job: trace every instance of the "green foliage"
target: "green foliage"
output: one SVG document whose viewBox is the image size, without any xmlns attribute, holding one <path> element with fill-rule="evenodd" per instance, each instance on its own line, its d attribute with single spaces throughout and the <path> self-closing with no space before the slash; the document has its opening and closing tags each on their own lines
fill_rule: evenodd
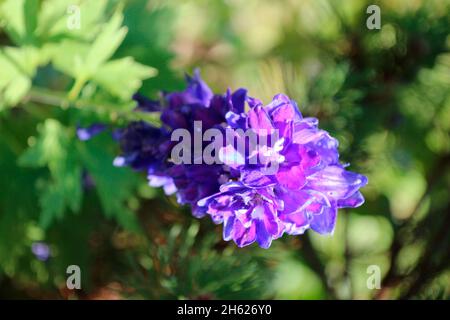
<svg viewBox="0 0 450 320">
<path fill-rule="evenodd" d="M 67 96 L 70 102 L 76 99 L 87 83 L 91 81 L 100 86 L 99 91 L 103 90 L 112 98 L 116 97 L 123 101 L 129 101 L 130 97 L 141 85 L 143 80 L 156 74 L 156 69 L 139 64 L 130 57 L 114 60 L 110 60 L 126 36 L 127 28 L 122 26 L 123 16 L 119 8 L 115 9 L 112 15 L 108 18 L 108 1 L 104 0 L 96 1 L 67 1 L 49 0 L 44 2 L 23 0 L 19 1 L 9 0 L 2 3 L 0 7 L 0 22 L 6 26 L 5 30 L 12 41 L 18 48 L 4 48 L 0 54 L 0 66 L 4 72 L 0 84 L 1 102 L 0 107 L 15 106 L 31 90 L 31 83 L 38 69 L 51 63 L 57 70 L 74 79 L 74 83 Z M 69 28 L 71 19 L 81 19 L 81 12 L 83 18 L 78 23 L 80 28 L 75 24 Z M 71 6 L 77 10 L 71 16 L 66 13 Z"/>
<path fill-rule="evenodd" d="M 24 166 L 37 167 L 48 167 L 51 177 L 51 182 L 47 182 L 42 188 L 40 199 L 42 210 L 40 217 L 40 224 L 43 228 L 47 228 L 51 224 L 55 218 L 62 218 L 67 207 L 76 213 L 80 208 L 82 198 L 81 173 L 81 167 L 74 151 L 74 144 L 70 139 L 64 127 L 57 121 L 53 119 L 48 119 L 38 128 L 39 136 L 36 140 L 35 144 L 25 151 L 19 159 L 19 164 Z"/>
<path fill-rule="evenodd" d="M 113 158 L 110 153 L 106 152 L 102 147 L 106 142 L 105 140 L 97 140 L 84 145 L 78 144 L 81 160 L 88 172 L 92 177 L 95 183 L 96 187 L 104 212 L 107 217 L 113 217 L 125 228 L 131 231 L 140 231 L 134 214 L 126 205 L 126 201 L 131 197 L 137 184 L 137 180 L 135 174 L 130 174 L 129 169 L 121 169 L 113 166 Z"/>
<path fill-rule="evenodd" d="M 189 225 L 176 224 L 163 233 L 167 243 L 150 246 L 150 254 L 146 251 L 139 254 L 137 258 L 130 260 L 136 263 L 127 267 L 136 270 L 136 276 L 126 281 L 136 291 L 131 297 L 138 298 L 149 298 L 149 287 L 153 287 L 153 291 L 156 295 L 151 298 L 182 299 L 253 299 L 265 297 L 270 297 L 271 291 L 266 278 L 269 274 L 265 266 L 266 264 L 263 258 L 249 255 L 236 248 L 230 246 L 219 251 L 214 248 L 217 244 L 217 234 L 209 234 L 205 236 L 199 235 L 199 224 L 195 221 Z M 144 276 L 148 274 L 156 275 L 156 278 Z M 262 297 L 261 289 L 266 290 Z"/>
<path fill-rule="evenodd" d="M 47 60 L 45 54 L 40 54 L 38 49 L 31 47 L 25 47 L 20 49 L 12 47 L 5 47 L 0 52 L 0 67 L 2 71 L 2 77 L 0 80 L 0 110 L 7 106 L 17 104 L 27 93 L 31 87 L 31 79 L 35 74 L 37 66 Z"/>
<path fill-rule="evenodd" d="M 143 79 L 150 76 L 153 76 L 155 73 L 154 69 L 135 63 L 132 58 L 127 57 L 125 58 L 119 59 L 106 63 L 98 69 L 93 77 L 93 80 L 112 94 L 124 100 L 128 99 L 141 85 L 141 81 L 135 79 Z"/>
<path fill-rule="evenodd" d="M 86 143 L 77 140 L 74 127 L 81 123 L 88 125 L 97 121 L 123 121 L 131 107 L 131 96 L 141 86 L 144 79 L 156 75 L 156 69 L 139 64 L 130 56 L 115 57 L 115 53 L 125 38 L 128 29 L 123 24 L 122 4 L 111 1 L 8 0 L 0 3 L 1 46 L 0 51 L 0 129 L 2 197 L 0 211 L 0 274 L 5 273 L 20 280 L 28 272 L 40 270 L 40 281 L 48 279 L 49 273 L 34 261 L 31 267 L 20 267 L 27 259 L 34 259 L 31 250 L 31 244 L 36 241 L 43 241 L 53 233 L 54 228 L 64 229 L 65 221 L 78 221 L 72 232 L 64 231 L 66 235 L 73 233 L 74 240 L 84 234 L 87 240 L 94 230 L 83 226 L 85 233 L 79 231 L 83 218 L 71 218 L 66 215 L 70 212 L 79 216 L 81 211 L 88 211 L 85 201 L 89 201 L 93 207 L 97 202 L 106 219 L 113 219 L 123 228 L 132 232 L 141 232 L 135 213 L 130 208 L 129 201 L 140 182 L 130 170 L 115 168 L 112 164 L 117 148 L 111 138 L 104 134 Z M 77 255 L 64 252 L 64 244 L 69 244 L 69 237 L 52 250 L 56 264 L 74 259 Z M 69 28 L 69 21 L 81 17 L 80 28 Z M 83 251 L 84 258 L 77 259 L 85 266 L 90 251 Z M 96 196 L 92 197 L 86 178 L 93 183 Z M 69 251 L 82 251 L 74 244 Z M 65 272 L 61 264 L 58 272 Z M 29 234 L 30 227 L 37 231 Z M 130 115 L 132 119 L 140 116 Z"/>
</svg>

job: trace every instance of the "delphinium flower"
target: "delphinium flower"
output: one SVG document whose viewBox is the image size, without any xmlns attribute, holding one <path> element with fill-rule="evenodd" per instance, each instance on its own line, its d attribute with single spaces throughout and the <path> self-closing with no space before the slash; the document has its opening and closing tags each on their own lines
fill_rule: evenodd
<svg viewBox="0 0 450 320">
<path fill-rule="evenodd" d="M 34 242 L 31 247 L 31 250 L 32 252 L 38 260 L 43 261 L 47 261 L 49 258 L 51 254 L 50 247 L 46 243 L 38 241 L 39 242 Z"/>
<path fill-rule="evenodd" d="M 82 141 L 86 141 L 91 139 L 91 138 L 105 130 L 106 126 L 102 124 L 98 123 L 95 123 L 87 127 L 85 127 L 77 126 L 77 130 L 76 131 L 78 138 Z"/>
<path fill-rule="evenodd" d="M 303 117 L 294 101 L 283 95 L 277 95 L 270 104 L 264 106 L 260 100 L 248 96 L 246 89 L 239 89 L 233 93 L 229 90 L 223 95 L 214 94 L 196 72 L 193 77 L 187 77 L 188 87 L 182 92 L 163 93 L 160 101 L 154 101 L 138 94 L 134 96 L 139 111 L 150 112 L 160 112 L 161 128 L 144 122 L 133 122 L 116 133 L 123 153 L 114 160 L 115 165 L 127 165 L 147 172 L 150 186 L 164 187 L 166 194 L 176 194 L 179 204 L 189 204 L 195 217 L 209 215 L 216 224 L 223 224 L 223 239 L 232 240 L 240 247 L 256 242 L 263 248 L 268 248 L 273 241 L 284 234 L 299 235 L 310 229 L 321 234 L 330 234 L 334 231 L 338 208 L 357 207 L 365 201 L 359 191 L 367 182 L 367 177 L 347 170 L 339 160 L 338 141 L 319 128 L 317 119 Z M 231 132 L 231 143 L 227 139 L 216 141 L 219 146 L 218 157 L 220 161 L 209 164 L 195 161 L 195 150 L 189 153 L 188 162 L 176 162 L 171 153 L 175 145 L 171 138 L 176 129 L 185 129 L 193 139 L 198 130 L 202 132 L 213 127 L 226 135 Z M 250 131 L 254 133 L 255 141 L 250 143 L 246 134 Z M 201 129 L 194 125 L 201 121 Z M 201 147 L 205 147 L 207 143 L 203 141 Z M 239 149 L 236 144 L 245 147 Z"/>
<path fill-rule="evenodd" d="M 160 101 L 151 100 L 137 93 L 133 98 L 137 103 L 137 110 L 147 112 L 161 112 L 160 119 L 162 124 L 161 129 L 144 122 L 132 122 L 126 127 L 117 131 L 115 135 L 121 146 L 122 154 L 114 160 L 114 164 L 118 166 L 126 165 L 138 170 L 147 171 L 150 186 L 165 188 L 166 195 L 176 193 L 178 203 L 191 205 L 194 216 L 200 217 L 205 214 L 205 208 L 197 206 L 198 200 L 217 192 L 221 183 L 229 180 L 230 172 L 225 170 L 224 165 L 220 164 L 196 164 L 192 156 L 190 163 L 175 163 L 171 157 L 171 150 L 175 143 L 171 139 L 172 132 L 177 129 L 185 129 L 194 137 L 194 121 L 201 121 L 203 131 L 215 127 L 220 128 L 226 124 L 226 115 L 230 110 L 239 113 L 243 112 L 246 96 L 246 90 L 239 90 L 234 93 L 228 92 L 222 95 L 213 94 L 211 90 L 200 77 L 197 70 L 193 77 L 187 76 L 187 88 L 180 92 L 163 93 Z"/>
<path fill-rule="evenodd" d="M 285 233 L 293 235 L 301 234 L 309 228 L 321 234 L 331 234 L 335 227 L 338 208 L 356 207 L 362 204 L 364 200 L 358 189 L 367 184 L 367 177 L 345 170 L 344 165 L 339 163 L 338 142 L 325 131 L 318 129 L 318 120 L 314 118 L 303 118 L 295 103 L 284 95 L 277 95 L 269 105 L 263 106 L 261 102 L 255 99 L 248 99 L 249 110 L 246 114 L 228 116 L 234 121 L 229 123 L 230 127 L 235 127 L 237 118 L 243 127 L 255 132 L 258 137 L 272 131 L 278 132 L 278 138 L 267 147 L 260 148 L 259 152 L 270 155 L 271 162 L 250 163 L 250 157 L 256 157 L 254 153 L 241 154 L 231 145 L 223 146 L 221 159 L 228 165 L 238 170 L 241 174 L 237 182 L 229 182 L 221 186 L 219 192 L 199 201 L 198 206 L 205 207 L 215 223 L 224 223 L 223 236 L 225 240 L 232 240 L 240 247 L 248 245 L 256 241 L 262 248 L 268 248 L 273 240 Z M 268 170 L 268 165 L 274 165 L 273 159 L 277 165 L 277 170 Z M 237 137 L 244 140 L 245 136 Z M 234 159 L 244 159 L 239 162 Z"/>
</svg>

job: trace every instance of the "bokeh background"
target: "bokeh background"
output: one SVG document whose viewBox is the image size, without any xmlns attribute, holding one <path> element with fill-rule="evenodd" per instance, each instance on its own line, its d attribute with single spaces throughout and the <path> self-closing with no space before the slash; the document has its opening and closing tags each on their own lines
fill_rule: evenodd
<svg viewBox="0 0 450 320">
<path fill-rule="evenodd" d="M 270 0 L 164 1 L 0 0 L 0 298 L 113 299 L 446 299 L 450 297 L 450 64 L 450 1 L 391 0 L 381 1 Z M 182 90 L 184 73 L 197 67 L 215 92 L 244 87 L 267 103 L 276 93 L 285 93 L 297 101 L 303 114 L 319 118 L 320 125 L 340 140 L 341 160 L 351 164 L 350 169 L 367 175 L 370 183 L 362 190 L 367 202 L 360 208 L 341 211 L 333 237 L 323 237 L 310 232 L 298 237 L 286 236 L 274 242 L 268 251 L 253 245 L 242 249 L 221 240 L 221 226 L 216 226 L 207 218 L 197 220 L 174 200 L 147 186 L 145 175 L 111 165 L 119 149 L 107 131 L 86 142 L 77 140 L 74 128 L 100 122 L 116 127 L 137 119 L 155 120 L 133 111 L 132 93 L 138 91 L 156 99 L 159 90 Z M 79 264 L 82 272 L 82 289 L 73 291 L 66 289 L 66 267 Z M 366 8 L 373 3 L 381 8 L 381 30 L 368 30 Z M 381 270 L 381 289 L 372 289 L 366 284 L 374 269 Z"/>
</svg>

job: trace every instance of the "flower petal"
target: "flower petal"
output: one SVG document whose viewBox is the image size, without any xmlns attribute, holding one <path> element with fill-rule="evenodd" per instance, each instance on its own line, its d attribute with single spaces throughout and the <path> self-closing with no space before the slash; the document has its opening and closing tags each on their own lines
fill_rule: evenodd
<svg viewBox="0 0 450 320">
<path fill-rule="evenodd" d="M 257 106 L 251 109 L 250 110 L 248 114 L 248 126 L 252 129 L 258 134 L 262 134 L 264 133 L 267 135 L 271 133 L 274 127 L 273 126 L 272 122 L 267 113 L 263 108 L 262 106 L 258 105 Z"/>
<path fill-rule="evenodd" d="M 323 207 L 322 213 L 317 215 L 313 215 L 312 220 L 310 224 L 311 229 L 315 231 L 320 234 L 333 234 L 335 226 L 337 217 L 337 206 L 333 205 L 329 207 Z"/>
<path fill-rule="evenodd" d="M 162 107 L 159 101 L 151 100 L 144 96 L 138 93 L 137 93 L 133 95 L 132 99 L 136 101 L 137 102 L 137 106 L 134 110 L 138 111 L 149 112 L 157 112 L 161 111 Z"/>
<path fill-rule="evenodd" d="M 267 230 L 267 226 L 263 223 L 265 222 L 259 219 L 254 222 L 255 223 L 256 233 L 256 240 L 260 247 L 266 249 L 270 247 L 272 240 L 272 234 Z"/>
<path fill-rule="evenodd" d="M 302 169 L 300 165 L 289 167 L 281 167 L 277 173 L 276 172 L 276 177 L 278 181 L 282 186 L 287 188 L 296 190 L 302 188 L 306 183 L 306 178 Z"/>
<path fill-rule="evenodd" d="M 244 185 L 250 187 L 258 188 L 265 187 L 276 184 L 277 180 L 273 175 L 266 175 L 262 172 L 258 170 L 243 170 L 241 173 L 241 180 Z"/>
<path fill-rule="evenodd" d="M 195 69 L 193 78 L 186 74 L 186 79 L 188 83 L 188 87 L 185 91 L 185 96 L 186 100 L 185 102 L 189 104 L 199 103 L 199 104 L 208 106 L 213 94 L 211 90 L 201 78 L 200 75 L 199 69 Z"/>
<path fill-rule="evenodd" d="M 364 203 L 364 198 L 361 192 L 357 191 L 352 195 L 347 198 L 338 200 L 337 204 L 338 208 L 342 208 L 347 207 L 354 208 L 358 207 Z"/>
<path fill-rule="evenodd" d="M 243 113 L 245 110 L 245 103 L 247 96 L 247 91 L 248 90 L 241 88 L 237 90 L 231 95 L 232 108 L 235 113 Z"/>
<path fill-rule="evenodd" d="M 232 234 L 234 227 L 235 217 L 234 215 L 230 215 L 224 218 L 223 235 L 223 239 L 226 241 L 228 241 L 232 239 Z"/>
<path fill-rule="evenodd" d="M 238 220 L 235 220 L 234 227 L 233 235 L 233 239 L 235 242 L 239 247 L 243 247 L 248 245 L 252 243 L 256 240 L 256 224 L 253 223 L 249 228 L 245 228 L 242 223 Z"/>
<path fill-rule="evenodd" d="M 347 171 L 340 166 L 327 166 L 326 168 L 308 177 L 308 188 L 320 191 L 327 195 L 328 198 L 337 200 L 341 199 L 345 199 L 352 195 L 360 188 L 367 184 L 367 178 L 363 175 Z"/>
</svg>

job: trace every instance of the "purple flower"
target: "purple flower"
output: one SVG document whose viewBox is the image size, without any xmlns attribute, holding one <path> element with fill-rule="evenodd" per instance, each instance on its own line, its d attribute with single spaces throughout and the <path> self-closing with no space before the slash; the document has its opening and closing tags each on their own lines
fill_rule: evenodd
<svg viewBox="0 0 450 320">
<path fill-rule="evenodd" d="M 138 103 L 137 110 L 150 112 L 161 111 L 160 117 L 163 127 L 157 128 L 144 122 L 132 122 L 125 128 L 117 131 L 115 135 L 120 144 L 122 154 L 113 161 L 116 166 L 130 165 L 133 169 L 147 171 L 150 185 L 154 187 L 163 187 L 166 194 L 170 195 L 176 192 L 178 203 L 191 205 L 194 215 L 201 218 L 205 213 L 205 208 L 197 207 L 197 200 L 218 192 L 221 182 L 229 180 L 230 174 L 223 165 L 189 164 L 174 164 L 170 158 L 171 150 L 174 144 L 170 139 L 172 131 L 181 128 L 188 130 L 194 137 L 194 121 L 201 121 L 203 131 L 212 128 L 222 128 L 226 123 L 226 114 L 230 111 L 243 112 L 246 98 L 246 90 L 241 89 L 232 94 L 229 90 L 225 95 L 214 95 L 211 90 L 201 78 L 197 69 L 192 77 L 186 76 L 187 88 L 182 92 L 163 93 L 161 102 L 150 100 L 141 95 L 137 94 L 133 97 Z M 192 152 L 191 163 L 194 163 L 194 152 Z"/>
<path fill-rule="evenodd" d="M 82 185 L 85 190 L 89 190 L 95 188 L 95 182 L 93 178 L 89 173 L 87 170 L 83 170 L 82 173 Z"/>
<path fill-rule="evenodd" d="M 229 180 L 229 173 L 225 172 L 222 165 L 190 164 L 192 165 L 179 164 L 171 167 L 167 172 L 172 179 L 177 191 L 177 199 L 178 203 L 191 205 L 193 215 L 200 218 L 206 214 L 206 209 L 197 205 L 198 200 L 209 196 L 218 192 L 221 182 Z"/>
<path fill-rule="evenodd" d="M 210 214 L 214 222 L 224 224 L 223 233 L 223 237 L 225 241 L 233 240 L 238 246 L 242 247 L 250 244 L 256 241 L 263 248 L 268 248 L 271 244 L 272 240 L 281 236 L 283 232 L 283 225 L 278 217 L 278 211 L 283 209 L 283 203 L 278 198 L 273 189 L 269 187 L 255 188 L 249 188 L 245 186 L 240 182 L 230 182 L 220 186 L 220 192 L 199 201 L 198 204 L 201 207 L 208 206 L 207 214 Z"/>
<path fill-rule="evenodd" d="M 163 171 L 166 167 L 166 161 L 169 155 L 171 144 L 169 132 L 163 128 L 157 128 L 143 121 L 132 122 L 125 128 L 117 130 L 114 135 L 119 142 L 122 151 L 122 155 L 116 158 L 113 163 L 117 166 L 129 166 L 136 170 L 146 170 L 150 173 L 157 173 Z"/>
<path fill-rule="evenodd" d="M 245 149 L 246 153 L 242 154 L 231 145 L 223 146 L 221 159 L 227 164 L 240 172 L 239 182 L 223 185 L 218 193 L 199 201 L 197 205 L 204 207 L 215 223 L 224 223 L 224 240 L 234 240 L 241 247 L 256 241 L 261 247 L 267 248 L 273 239 L 280 237 L 284 232 L 293 235 L 301 234 L 309 228 L 321 234 L 330 234 L 334 231 L 338 208 L 360 206 L 364 201 L 359 189 L 367 183 L 367 177 L 348 171 L 339 163 L 338 142 L 325 131 L 317 128 L 318 122 L 316 118 L 303 118 L 295 103 L 286 96 L 277 94 L 269 105 L 264 106 L 257 100 L 248 100 L 250 108 L 247 114 L 239 115 L 241 124 L 245 119 L 245 127 L 255 132 L 258 140 L 270 132 L 277 132 L 279 136 L 271 136 L 272 142 L 259 148 L 254 152 Z M 227 117 L 231 128 L 235 127 L 237 117 Z M 268 170 L 275 162 L 277 170 Z M 257 156 L 259 161 L 251 163 Z M 236 139 L 246 139 L 243 135 Z M 238 163 L 232 159 L 241 159 Z"/>
<path fill-rule="evenodd" d="M 304 118 L 293 100 L 281 94 L 275 96 L 270 104 L 264 106 L 260 100 L 248 96 L 246 89 L 238 89 L 233 93 L 229 90 L 223 95 L 213 94 L 196 70 L 193 77 L 187 76 L 187 88 L 180 92 L 162 93 L 160 101 L 152 101 L 140 95 L 133 96 L 138 103 L 137 110 L 149 112 L 161 112 L 160 118 L 162 126 L 158 128 L 144 122 L 133 122 L 115 133 L 123 153 L 114 160 L 115 165 L 127 165 L 135 169 L 147 172 L 150 186 L 163 187 L 166 194 L 176 194 L 178 203 L 190 205 L 195 217 L 209 215 L 216 224 L 223 224 L 223 237 L 226 241 L 233 240 L 240 248 L 256 241 L 261 248 L 268 248 L 273 241 L 284 234 L 299 235 L 310 229 L 321 234 L 332 234 L 335 228 L 338 208 L 355 207 L 362 204 L 364 199 L 359 189 L 368 183 L 365 176 L 346 170 L 339 160 L 338 141 L 327 132 L 318 128 L 318 120 L 314 118 Z M 217 156 L 222 162 L 212 164 L 196 163 L 195 134 L 213 128 L 226 135 L 227 139 L 215 141 L 219 143 Z M 171 157 L 172 150 L 176 144 L 170 138 L 175 129 L 183 129 L 189 133 L 192 140 L 187 152 L 188 163 L 180 163 Z M 201 130 L 194 125 L 198 120 L 202 123 Z M 202 141 L 200 146 L 204 148 L 210 143 Z M 228 140 L 229 131 L 232 139 Z"/>
<path fill-rule="evenodd" d="M 151 100 L 144 96 L 138 93 L 135 93 L 132 98 L 137 102 L 137 105 L 135 109 L 136 111 L 151 112 L 160 112 L 162 107 L 159 101 L 155 100 Z"/>
<path fill-rule="evenodd" d="M 38 260 L 43 261 L 47 261 L 50 256 L 50 249 L 48 245 L 46 243 L 42 242 L 34 242 L 32 245 L 31 250 Z"/>
<path fill-rule="evenodd" d="M 78 137 L 81 141 L 86 141 L 91 139 L 91 138 L 105 130 L 106 126 L 102 124 L 91 124 L 93 125 L 87 127 L 83 127 L 77 126 L 76 132 Z"/>
</svg>

